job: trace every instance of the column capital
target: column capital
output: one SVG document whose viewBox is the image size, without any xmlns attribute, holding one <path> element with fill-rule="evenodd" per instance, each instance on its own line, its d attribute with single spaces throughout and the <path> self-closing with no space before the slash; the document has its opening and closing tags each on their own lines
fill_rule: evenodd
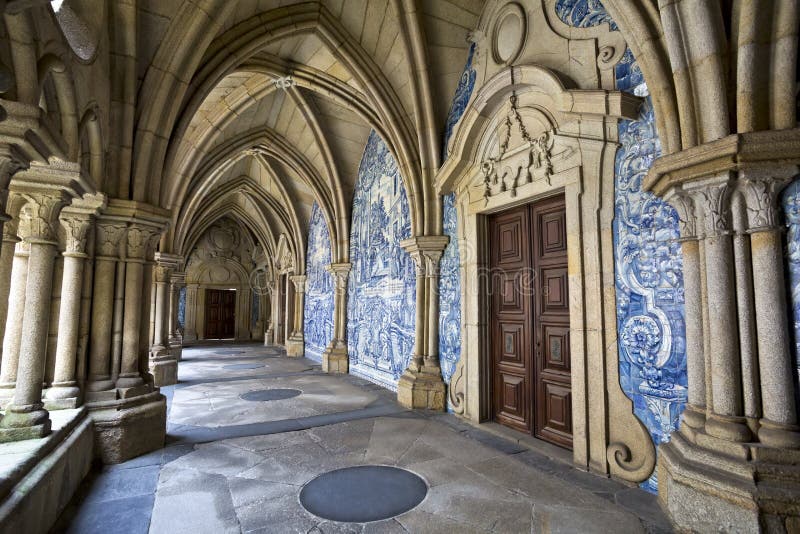
<svg viewBox="0 0 800 534">
<path fill-rule="evenodd" d="M 679 227 L 681 240 L 695 240 L 702 237 L 702 227 L 698 227 L 698 210 L 696 209 L 694 196 L 680 187 L 676 187 L 667 192 L 664 197 L 664 200 L 674 207 L 679 216 Z"/>
<path fill-rule="evenodd" d="M 401 241 L 400 244 L 411 256 L 417 268 L 418 275 L 431 276 L 438 276 L 439 270 L 439 263 L 450 238 L 445 235 L 434 235 L 432 236 L 419 236 Z"/>
<path fill-rule="evenodd" d="M 782 190 L 792 179 L 788 176 L 782 177 L 752 172 L 743 171 L 740 176 L 739 186 L 745 201 L 747 211 L 748 233 L 775 230 L 780 227 L 780 204 L 779 197 Z"/>
<path fill-rule="evenodd" d="M 101 208 L 105 206 L 105 196 L 101 194 L 88 194 L 80 198 L 74 199 L 71 204 L 62 209 L 59 219 L 62 227 L 65 232 L 65 254 L 85 255 L 89 232 L 95 217 Z"/>
<path fill-rule="evenodd" d="M 173 254 L 161 252 L 156 252 L 154 255 L 155 262 L 159 265 L 163 265 L 167 267 L 172 271 L 175 271 L 181 267 L 183 263 L 184 257 Z"/>
<path fill-rule="evenodd" d="M 107 257 L 116 259 L 124 256 L 123 251 L 125 247 L 124 243 L 128 226 L 124 222 L 113 220 L 106 220 L 101 216 L 96 222 L 95 228 L 96 232 L 95 250 L 97 256 Z"/>
<path fill-rule="evenodd" d="M 689 184 L 684 184 L 684 189 L 694 196 L 694 206 L 700 209 L 700 218 L 704 223 L 704 232 L 706 236 L 727 235 L 733 231 L 730 206 L 731 195 L 736 185 L 730 172 L 723 172 L 718 175 L 698 180 Z"/>
<path fill-rule="evenodd" d="M 154 226 L 143 224 L 137 221 L 133 221 L 128 224 L 127 237 L 127 258 L 138 261 L 151 261 L 154 255 L 156 246 L 161 235 L 162 230 Z"/>
<path fill-rule="evenodd" d="M 332 263 L 324 268 L 333 276 L 337 289 L 340 289 L 340 284 L 344 284 L 345 288 L 352 265 L 352 264 L 348 262 L 346 263 Z"/>
<path fill-rule="evenodd" d="M 58 218 L 61 210 L 68 200 L 66 192 L 59 190 L 28 190 L 18 191 L 14 190 L 11 195 L 19 195 L 26 201 L 20 211 L 18 233 L 21 238 L 32 243 L 36 242 L 58 244 Z"/>
<path fill-rule="evenodd" d="M 183 271 L 174 271 L 171 276 L 170 281 L 172 285 L 176 288 L 184 287 L 186 284 L 186 273 Z"/>
<path fill-rule="evenodd" d="M 296 292 L 301 293 L 305 292 L 305 284 L 307 279 L 307 275 L 293 275 L 289 277 L 294 285 Z"/>
</svg>

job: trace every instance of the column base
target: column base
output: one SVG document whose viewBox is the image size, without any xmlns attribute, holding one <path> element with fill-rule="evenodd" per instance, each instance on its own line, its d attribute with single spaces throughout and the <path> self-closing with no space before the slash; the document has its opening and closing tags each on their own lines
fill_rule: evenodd
<svg viewBox="0 0 800 534">
<path fill-rule="evenodd" d="M 270 346 L 274 344 L 274 333 L 272 328 L 269 329 L 264 332 L 264 346 Z"/>
<path fill-rule="evenodd" d="M 171 356 L 177 361 L 181 361 L 182 357 L 182 339 L 177 337 L 169 339 L 169 351 Z"/>
<path fill-rule="evenodd" d="M 70 409 L 77 408 L 80 403 L 81 392 L 75 381 L 68 382 L 57 382 L 45 391 L 43 397 L 45 409 L 50 410 Z"/>
<path fill-rule="evenodd" d="M 347 374 L 349 370 L 349 357 L 346 347 L 329 347 L 322 353 L 322 368 L 323 372 L 334 374 Z"/>
<path fill-rule="evenodd" d="M 95 456 L 107 464 L 116 464 L 163 447 L 166 433 L 166 398 L 157 391 L 145 395 L 109 402 L 86 403 L 94 424 L 95 434 Z"/>
<path fill-rule="evenodd" d="M 703 439 L 704 434 L 698 434 L 696 442 L 682 430 L 672 433 L 670 442 L 660 446 L 658 467 L 659 499 L 678 530 L 697 532 L 715 531 L 736 532 L 790 532 L 800 527 L 800 480 L 794 473 L 794 468 L 800 461 L 800 451 L 770 448 L 760 444 L 734 444 L 731 451 L 721 452 L 716 448 L 708 448 L 704 443 L 714 443 L 717 438 Z M 747 450 L 738 457 L 729 453 L 741 447 Z"/>
<path fill-rule="evenodd" d="M 763 444 L 772 447 L 790 449 L 800 449 L 800 428 L 796 425 L 786 425 L 770 421 L 766 419 L 761 419 L 758 431 L 759 441 Z"/>
<path fill-rule="evenodd" d="M 20 407 L 12 405 L 7 406 L 6 413 L 0 421 L 0 443 L 42 438 L 48 435 L 51 430 L 51 423 L 48 411 L 42 408 L 42 404 Z"/>
<path fill-rule="evenodd" d="M 752 440 L 753 436 L 745 418 L 740 417 L 725 416 L 713 413 L 706 418 L 705 427 L 705 431 L 709 434 L 717 438 L 724 440 L 742 443 L 748 442 Z"/>
<path fill-rule="evenodd" d="M 440 411 L 444 411 L 446 407 L 446 398 L 445 394 L 446 388 L 438 368 L 429 369 L 423 366 L 421 372 L 407 369 L 400 378 L 398 382 L 397 394 L 398 402 L 404 407 L 414 409 L 426 409 Z"/>
<path fill-rule="evenodd" d="M 157 387 L 173 385 L 177 383 L 177 361 L 168 354 L 157 358 L 151 358 L 149 365 L 150 372 L 153 376 L 153 385 Z"/>
<path fill-rule="evenodd" d="M 15 383 L 2 383 L 0 386 L 0 409 L 4 409 L 12 400 L 14 395 L 15 387 Z"/>
<path fill-rule="evenodd" d="M 129 374 L 121 374 L 117 380 L 115 386 L 119 389 L 133 388 L 144 384 L 144 381 L 141 376 L 137 373 L 133 374 L 134 373 Z"/>
<path fill-rule="evenodd" d="M 102 392 L 109 391 L 115 389 L 115 383 L 110 376 L 101 376 L 97 377 L 90 377 L 86 385 L 86 392 Z"/>
<path fill-rule="evenodd" d="M 302 336 L 291 336 L 286 342 L 286 350 L 287 356 L 294 357 L 304 357 L 304 340 Z"/>
</svg>

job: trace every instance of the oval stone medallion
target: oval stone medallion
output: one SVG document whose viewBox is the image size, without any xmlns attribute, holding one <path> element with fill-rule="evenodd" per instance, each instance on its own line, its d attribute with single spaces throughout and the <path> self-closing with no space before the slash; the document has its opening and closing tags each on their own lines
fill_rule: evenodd
<svg viewBox="0 0 800 534">
<path fill-rule="evenodd" d="M 298 396 L 302 393 L 300 390 L 292 389 L 283 389 L 277 388 L 275 389 L 257 390 L 248 392 L 240 395 L 241 400 L 257 402 L 272 401 L 292 398 Z"/>
<path fill-rule="evenodd" d="M 300 502 L 307 511 L 319 517 L 333 521 L 356 523 L 362 523 L 382 520 L 394 517 L 414 508 L 425 498 L 428 488 L 424 480 L 417 475 L 407 470 L 388 466 L 357 466 L 335 470 L 321 475 L 306 484 L 300 492 Z"/>
</svg>

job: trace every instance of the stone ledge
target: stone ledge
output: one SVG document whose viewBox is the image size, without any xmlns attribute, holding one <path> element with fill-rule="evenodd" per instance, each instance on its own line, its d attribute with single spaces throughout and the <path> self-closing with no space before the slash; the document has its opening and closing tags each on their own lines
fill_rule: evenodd
<svg viewBox="0 0 800 534">
<path fill-rule="evenodd" d="M 110 402 L 93 403 L 87 406 L 95 427 L 95 456 L 100 458 L 105 464 L 115 464 L 154 450 L 163 447 L 166 433 L 166 398 L 157 391 L 152 393 L 131 398 Z"/>
<path fill-rule="evenodd" d="M 85 408 L 64 410 L 51 414 L 53 422 L 53 432 L 45 438 L 0 445 L 0 461 L 4 464 L 0 470 L 0 531 L 32 534 L 48 532 L 60 513 L 64 509 L 91 467 L 93 440 L 92 423 Z"/>
</svg>

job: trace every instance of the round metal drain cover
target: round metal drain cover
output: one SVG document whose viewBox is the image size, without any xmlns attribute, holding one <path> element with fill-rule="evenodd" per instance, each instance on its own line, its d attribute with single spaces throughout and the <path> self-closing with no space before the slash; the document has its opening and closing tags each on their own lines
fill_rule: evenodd
<svg viewBox="0 0 800 534">
<path fill-rule="evenodd" d="M 234 369 L 238 370 L 247 369 L 255 369 L 265 367 L 265 364 L 250 363 L 252 364 L 237 364 L 227 365 L 223 367 L 226 369 Z"/>
<path fill-rule="evenodd" d="M 422 478 L 407 470 L 388 466 L 357 466 L 332 471 L 321 475 L 306 484 L 300 492 L 300 501 L 304 508 L 318 517 L 339 522 L 364 523 L 392 518 L 417 506 L 426 497 L 428 486 Z"/>
<path fill-rule="evenodd" d="M 242 354 L 246 352 L 242 350 L 236 350 L 230 349 L 228 350 L 224 350 L 216 351 L 216 354 L 223 355 L 229 355 Z"/>
<path fill-rule="evenodd" d="M 240 399 L 248 401 L 272 401 L 292 398 L 298 396 L 302 393 L 300 390 L 292 389 L 279 389 L 271 389 L 251 391 L 240 395 Z"/>
</svg>

